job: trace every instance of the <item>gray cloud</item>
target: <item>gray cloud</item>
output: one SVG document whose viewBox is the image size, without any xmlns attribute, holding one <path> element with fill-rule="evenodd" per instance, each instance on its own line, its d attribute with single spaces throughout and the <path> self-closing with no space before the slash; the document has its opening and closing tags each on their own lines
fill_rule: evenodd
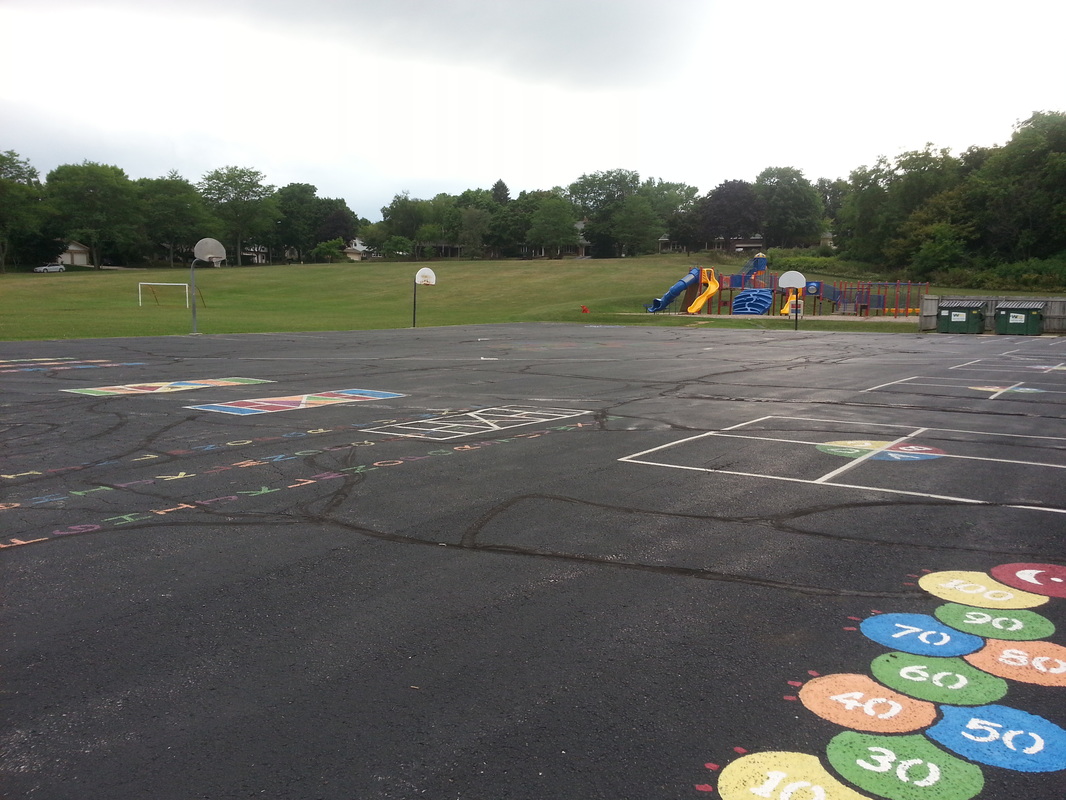
<svg viewBox="0 0 1066 800">
<path fill-rule="evenodd" d="M 423 60 L 492 69 L 521 78 L 594 89 L 650 84 L 665 79 L 695 55 L 701 33 L 715 4 L 712 0 L 406 0 L 132 0 L 101 0 L 91 4 L 103 13 L 121 15 L 125 9 L 162 15 L 195 13 L 204 19 L 206 40 L 211 18 L 238 16 L 248 23 L 250 34 L 258 27 L 340 41 L 351 47 Z M 17 5 L 86 7 L 85 0 L 10 0 Z M 255 54 L 255 39 L 245 43 L 223 43 L 224 47 L 240 46 Z"/>
</svg>

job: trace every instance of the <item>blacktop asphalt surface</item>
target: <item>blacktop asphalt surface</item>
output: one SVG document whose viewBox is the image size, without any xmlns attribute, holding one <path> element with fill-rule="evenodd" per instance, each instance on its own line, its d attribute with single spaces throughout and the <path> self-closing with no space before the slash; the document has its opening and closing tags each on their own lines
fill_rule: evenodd
<svg viewBox="0 0 1066 800">
<path fill-rule="evenodd" d="M 622 799 L 938 800 L 1062 800 L 1066 793 L 1066 337 L 879 334 L 525 324 L 359 332 L 197 336 L 0 343 L 0 574 L 2 578 L 0 784 L 5 798 L 329 798 Z"/>
</svg>

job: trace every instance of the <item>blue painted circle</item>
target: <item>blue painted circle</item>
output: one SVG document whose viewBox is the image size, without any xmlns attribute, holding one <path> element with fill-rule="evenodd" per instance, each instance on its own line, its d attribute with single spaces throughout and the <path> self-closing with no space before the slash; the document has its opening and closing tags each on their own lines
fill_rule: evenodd
<svg viewBox="0 0 1066 800">
<path fill-rule="evenodd" d="M 971 761 L 1021 772 L 1048 772 L 1066 769 L 1066 730 L 1043 718 L 1018 709 L 1000 705 L 988 705 L 976 707 L 941 706 L 942 720 L 926 730 L 926 734 L 936 742 Z"/>
<path fill-rule="evenodd" d="M 890 613 L 867 618 L 860 625 L 861 632 L 872 640 L 896 650 L 917 655 L 947 657 L 966 655 L 982 648 L 985 644 L 985 638 L 961 632 L 946 625 L 930 615 L 906 613 Z"/>
</svg>

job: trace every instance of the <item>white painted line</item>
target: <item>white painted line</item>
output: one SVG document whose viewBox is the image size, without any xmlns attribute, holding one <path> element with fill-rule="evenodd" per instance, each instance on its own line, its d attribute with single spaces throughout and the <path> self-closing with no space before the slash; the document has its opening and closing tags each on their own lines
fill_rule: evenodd
<svg viewBox="0 0 1066 800">
<path fill-rule="evenodd" d="M 908 435 L 899 438 L 879 448 L 870 450 L 868 453 L 861 456 L 833 471 L 822 476 L 814 481 L 814 483 L 824 483 L 836 476 L 852 469 L 876 455 L 889 449 L 894 446 L 909 440 L 927 430 L 926 428 L 921 428 Z"/>
<path fill-rule="evenodd" d="M 988 399 L 993 400 L 997 399 L 1003 394 L 1019 387 L 1023 386 L 1025 382 L 1021 381 L 1016 383 L 1009 387 L 1007 387 L 1002 390 L 991 395 Z"/>
<path fill-rule="evenodd" d="M 877 492 L 881 493 L 955 502 L 974 505 L 984 505 L 1054 513 L 1066 514 L 1066 509 L 1016 504 L 1003 504 L 984 500 L 954 496 L 893 489 L 864 485 L 826 482 L 820 483 L 811 480 L 746 472 L 713 469 L 684 465 L 676 465 L 650 461 L 635 461 L 630 457 L 617 460 L 655 467 L 722 474 L 828 487 Z"/>
<path fill-rule="evenodd" d="M 962 368 L 974 364 L 979 363 L 984 359 L 977 359 L 971 361 L 948 368 L 950 370 Z"/>
<path fill-rule="evenodd" d="M 1044 462 L 1039 462 L 972 456 L 949 453 L 937 453 L 936 457 L 940 459 L 951 459 L 977 461 L 1028 466 L 1066 469 L 1066 464 L 1056 464 Z M 795 439 L 788 439 L 737 434 L 711 433 L 716 438 L 725 438 L 800 445 L 817 447 L 830 444 L 830 442 L 822 441 L 810 441 Z M 889 443 L 886 448 L 905 439 L 910 437 L 904 437 L 896 442 Z M 925 431 L 943 429 L 921 429 Z"/>
<path fill-rule="evenodd" d="M 871 392 L 886 387 L 909 381 L 922 376 L 912 376 L 910 377 L 882 384 L 862 390 L 860 393 Z"/>
<path fill-rule="evenodd" d="M 660 450 L 684 444 L 688 442 L 712 436 L 720 435 L 720 431 L 726 431 L 733 430 L 766 420 L 778 418 L 772 415 L 768 415 L 757 419 L 724 428 L 719 431 L 712 431 L 700 434 L 676 441 L 668 443 L 618 459 L 620 461 L 626 461 L 656 452 Z"/>
<path fill-rule="evenodd" d="M 769 420 L 778 420 L 822 423 L 840 426 L 870 426 L 871 423 L 814 418 L 768 415 L 714 431 L 689 437 L 617 459 L 618 461 L 664 468 L 730 475 L 811 485 L 836 487 L 969 504 L 994 506 L 1052 513 L 1066 514 L 1066 508 L 1057 508 L 982 500 L 971 498 L 836 482 L 833 478 L 897 444 L 925 433 L 955 433 L 992 439 L 1001 438 L 1062 442 L 1066 442 L 1066 437 L 1003 433 L 943 428 L 921 428 L 887 423 L 875 425 L 879 428 L 909 428 L 909 433 L 832 472 L 814 480 L 766 474 L 669 463 L 644 459 L 647 455 L 708 437 L 780 442 L 806 445 L 815 443 L 769 437 L 724 433 L 734 431 Z M 1058 469 L 1066 469 L 1066 465 L 950 454 L 938 454 L 939 458 L 946 458 Z"/>
</svg>

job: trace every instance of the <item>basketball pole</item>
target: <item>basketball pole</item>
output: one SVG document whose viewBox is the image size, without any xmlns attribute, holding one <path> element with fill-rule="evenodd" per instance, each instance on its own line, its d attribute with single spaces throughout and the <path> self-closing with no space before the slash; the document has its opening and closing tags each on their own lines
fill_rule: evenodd
<svg viewBox="0 0 1066 800">
<path fill-rule="evenodd" d="M 191 263 L 190 272 L 191 304 L 192 334 L 197 334 L 197 311 L 196 296 L 195 273 L 196 263 L 201 260 L 195 257 Z"/>
</svg>

